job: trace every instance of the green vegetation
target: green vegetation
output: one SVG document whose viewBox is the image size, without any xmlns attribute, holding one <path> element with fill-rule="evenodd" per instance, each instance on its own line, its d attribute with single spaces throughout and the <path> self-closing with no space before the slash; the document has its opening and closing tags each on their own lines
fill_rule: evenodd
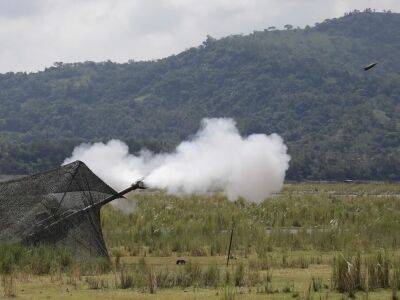
<svg viewBox="0 0 400 300">
<path fill-rule="evenodd" d="M 330 251 L 358 249 L 367 251 L 380 248 L 397 249 L 399 245 L 398 233 L 400 229 L 400 186 L 396 184 L 317 184 L 286 184 L 283 192 L 260 204 L 249 203 L 242 200 L 230 202 L 220 194 L 212 197 L 196 196 L 182 198 L 166 195 L 145 195 L 136 197 L 138 206 L 134 213 L 128 215 L 110 207 L 102 210 L 103 230 L 109 249 L 121 251 L 123 255 L 134 256 L 140 255 L 169 256 L 175 253 L 179 255 L 204 256 L 225 255 L 228 247 L 230 230 L 234 220 L 235 230 L 233 248 L 235 253 L 245 256 L 256 254 L 261 257 L 267 257 L 276 250 L 285 251 Z"/>
<path fill-rule="evenodd" d="M 339 19 L 327 20 L 315 26 L 302 29 L 270 30 L 258 31 L 246 36 L 236 35 L 217 40 L 210 37 L 200 46 L 161 60 L 120 64 L 110 62 L 98 63 L 89 62 L 72 64 L 58 63 L 42 72 L 32 74 L 10 73 L 0 75 L 0 173 L 26 173 L 46 169 L 60 164 L 76 145 L 84 141 L 97 141 L 118 138 L 127 142 L 133 152 L 145 147 L 154 150 L 170 150 L 179 142 L 195 132 L 203 117 L 234 117 L 243 134 L 275 132 L 283 136 L 288 145 L 292 159 L 288 177 L 292 179 L 400 179 L 399 160 L 400 126 L 398 99 L 400 92 L 400 15 L 395 13 L 374 13 L 368 10 L 364 12 L 353 12 Z M 370 72 L 362 72 L 362 66 L 376 60 L 380 64 Z"/>
<path fill-rule="evenodd" d="M 113 261 L 77 260 L 64 250 L 48 247 L 28 248 L 15 245 L 1 245 L 0 250 L 0 264 L 1 292 L 8 296 L 15 296 L 19 299 L 36 299 L 57 298 L 78 299 L 83 297 L 91 299 L 182 299 L 192 298 L 203 299 L 277 299 L 317 299 L 321 298 L 338 299 L 345 297 L 365 297 L 371 299 L 386 299 L 396 296 L 400 286 L 400 253 L 397 239 L 400 208 L 400 186 L 395 184 L 328 184 L 307 183 L 303 184 L 287 184 L 282 193 L 258 205 L 248 203 L 242 200 L 232 203 L 220 195 L 178 198 L 162 194 L 135 196 L 138 200 L 137 210 L 130 214 L 125 214 L 109 205 L 102 210 L 103 231 Z M 236 221 L 230 265 L 226 267 L 228 242 L 232 220 Z M 176 259 L 186 259 L 186 265 L 176 265 Z"/>
</svg>

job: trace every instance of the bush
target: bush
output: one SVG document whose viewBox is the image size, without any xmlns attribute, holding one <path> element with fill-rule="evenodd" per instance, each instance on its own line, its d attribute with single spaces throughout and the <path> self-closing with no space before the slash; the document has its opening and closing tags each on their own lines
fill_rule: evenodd
<svg viewBox="0 0 400 300">
<path fill-rule="evenodd" d="M 221 297 L 222 300 L 234 300 L 236 297 L 236 293 L 235 289 L 229 286 L 229 285 L 224 288 L 224 292 Z"/>
<path fill-rule="evenodd" d="M 322 279 L 320 278 L 316 278 L 312 277 L 312 288 L 314 292 L 319 292 L 323 287 Z"/>
<path fill-rule="evenodd" d="M 393 289 L 399 290 L 400 288 L 400 267 L 397 265 L 394 269 L 392 275 L 391 285 Z"/>
<path fill-rule="evenodd" d="M 14 277 L 14 274 L 4 274 L 1 276 L 1 280 L 3 288 L 3 293 L 5 297 L 15 297 L 16 295 L 16 289 Z"/>
<path fill-rule="evenodd" d="M 119 283 L 118 287 L 122 289 L 126 289 L 133 288 L 134 286 L 134 278 L 133 274 L 124 270 L 121 270 L 119 273 Z"/>
<path fill-rule="evenodd" d="M 339 255 L 334 258 L 332 279 L 333 287 L 336 290 L 343 293 L 344 292 L 353 293 L 357 290 L 365 290 L 365 278 L 361 271 L 361 256 L 359 253 L 357 256 L 346 259 L 343 255 Z"/>
<path fill-rule="evenodd" d="M 171 288 L 176 286 L 176 275 L 178 274 L 170 271 L 166 268 L 162 268 L 155 271 L 155 280 L 157 284 L 157 287 L 162 288 Z"/>
<path fill-rule="evenodd" d="M 240 263 L 236 266 L 235 271 L 234 280 L 235 286 L 244 286 L 245 282 L 245 268 L 243 263 Z"/>
<path fill-rule="evenodd" d="M 19 245 L 2 244 L 4 245 L 0 245 L 0 274 L 9 275 L 13 273 L 18 267 L 20 267 L 22 262 L 27 254 L 27 250 Z"/>
<path fill-rule="evenodd" d="M 89 287 L 89 289 L 97 290 L 100 289 L 104 289 L 109 287 L 109 283 L 108 280 L 102 278 L 92 277 L 86 277 L 85 280 Z"/>
<path fill-rule="evenodd" d="M 156 277 L 154 271 L 150 268 L 147 273 L 147 285 L 148 289 L 151 294 L 155 294 L 157 286 L 157 282 Z"/>
<path fill-rule="evenodd" d="M 201 283 L 202 275 L 202 271 L 198 263 L 193 263 L 189 261 L 185 266 L 184 268 L 186 275 L 187 280 L 186 285 L 189 286 L 198 285 Z"/>
<path fill-rule="evenodd" d="M 377 255 L 366 259 L 366 265 L 368 280 L 368 288 L 372 290 L 380 288 L 390 288 L 389 279 L 389 268 L 390 264 L 388 259 L 386 253 L 379 252 Z"/>
<path fill-rule="evenodd" d="M 391 264 L 386 253 L 384 252 L 379 252 L 375 255 L 366 257 L 363 265 L 361 257 L 359 253 L 355 256 L 346 259 L 343 255 L 339 255 L 334 259 L 332 279 L 333 288 L 340 292 L 346 292 L 353 295 L 355 291 L 372 290 L 382 288 L 388 288 L 391 286 L 390 282 Z M 392 273 L 392 286 L 399 286 L 399 279 L 398 266 L 394 265 L 394 270 Z"/>
<path fill-rule="evenodd" d="M 213 264 L 209 266 L 205 272 L 204 277 L 204 285 L 209 287 L 213 287 L 215 288 L 219 286 L 220 280 L 220 271 L 217 265 L 215 264 Z"/>
</svg>

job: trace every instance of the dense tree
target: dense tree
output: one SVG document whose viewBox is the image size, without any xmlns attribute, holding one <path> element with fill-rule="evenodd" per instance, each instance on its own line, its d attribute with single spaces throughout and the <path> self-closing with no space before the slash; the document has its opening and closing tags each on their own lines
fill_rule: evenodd
<svg viewBox="0 0 400 300">
<path fill-rule="evenodd" d="M 394 13 L 354 12 L 338 19 L 332 19 L 302 30 L 271 30 L 257 31 L 247 36 L 235 35 L 218 40 L 209 36 L 202 45 L 167 58 L 154 61 L 119 64 L 108 61 L 101 63 L 87 62 L 70 64 L 58 62 L 41 72 L 29 74 L 23 73 L 0 73 L 0 173 L 23 173 L 41 170 L 60 164 L 76 145 L 84 141 L 99 141 L 117 137 L 127 142 L 133 152 L 145 147 L 158 151 L 172 149 L 177 143 L 195 132 L 203 117 L 234 117 L 243 134 L 276 132 L 284 137 L 292 157 L 289 179 L 400 179 L 400 15 Z M 378 66 L 369 72 L 362 71 L 362 66 L 374 60 L 379 60 Z"/>
</svg>

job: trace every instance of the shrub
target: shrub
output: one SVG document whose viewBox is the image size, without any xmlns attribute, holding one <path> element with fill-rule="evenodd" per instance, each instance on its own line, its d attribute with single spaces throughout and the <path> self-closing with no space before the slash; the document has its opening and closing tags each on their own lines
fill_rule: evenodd
<svg viewBox="0 0 400 300">
<path fill-rule="evenodd" d="M 235 271 L 234 280 L 235 286 L 244 286 L 245 282 L 245 268 L 243 263 L 240 263 L 236 266 Z"/>
<path fill-rule="evenodd" d="M 339 255 L 334 258 L 332 280 L 333 288 L 341 292 L 347 292 L 351 294 L 358 290 L 365 290 L 365 277 L 362 273 L 361 268 L 361 256 L 359 253 L 357 256 L 346 259 L 343 255 Z"/>
<path fill-rule="evenodd" d="M 294 284 L 292 283 L 286 282 L 285 286 L 282 288 L 282 292 L 285 293 L 292 293 L 294 290 Z"/>
<path fill-rule="evenodd" d="M 14 274 L 4 274 L 1 276 L 1 280 L 3 288 L 3 293 L 5 297 L 15 297 L 16 295 L 16 289 L 14 277 Z"/>
<path fill-rule="evenodd" d="M 199 285 L 200 282 L 202 277 L 202 272 L 200 267 L 199 264 L 195 263 L 189 262 L 185 264 L 184 271 L 185 271 L 187 280 L 186 285 L 189 286 L 195 285 Z"/>
<path fill-rule="evenodd" d="M 316 278 L 312 277 L 312 288 L 314 292 L 319 292 L 323 287 L 322 279 L 320 278 Z"/>
<path fill-rule="evenodd" d="M 392 282 L 390 282 L 391 264 L 386 253 L 384 252 L 379 252 L 376 255 L 367 257 L 362 265 L 361 255 L 357 254 L 356 256 L 345 259 L 343 255 L 339 255 L 334 259 L 332 279 L 333 288 L 340 292 L 347 292 L 352 295 L 357 291 L 367 290 L 367 288 L 371 290 L 382 288 L 388 288 L 391 286 L 399 286 L 399 273 L 397 265 L 392 273 Z"/>
<path fill-rule="evenodd" d="M 89 289 L 97 290 L 100 289 L 104 289 L 109 287 L 109 283 L 108 280 L 102 278 L 94 277 L 87 277 L 86 276 L 85 281 L 88 285 Z"/>
<path fill-rule="evenodd" d="M 224 288 L 224 293 L 222 295 L 221 299 L 224 300 L 234 300 L 236 297 L 236 293 L 235 289 L 228 285 Z"/>
<path fill-rule="evenodd" d="M 392 273 L 392 277 L 391 284 L 392 288 L 394 288 L 398 290 L 400 289 L 400 267 L 397 265 L 394 269 Z"/>
<path fill-rule="evenodd" d="M 131 273 L 124 270 L 121 270 L 119 273 L 119 283 L 118 287 L 122 289 L 126 289 L 133 288 L 134 286 L 134 277 Z"/>
<path fill-rule="evenodd" d="M 249 286 L 255 286 L 261 283 L 262 283 L 263 279 L 258 270 L 253 270 L 249 269 L 247 273 L 247 275 L 246 284 Z"/>
<path fill-rule="evenodd" d="M 215 288 L 219 286 L 220 280 L 220 271 L 217 265 L 215 264 L 213 264 L 209 266 L 205 272 L 204 277 L 204 285 L 206 286 L 213 287 Z"/>
<path fill-rule="evenodd" d="M 177 279 L 176 281 L 176 279 L 177 273 L 169 271 L 167 268 L 162 268 L 155 271 L 155 280 L 157 284 L 157 287 L 164 288 L 171 288 L 176 286 Z"/>
<path fill-rule="evenodd" d="M 390 264 L 388 259 L 386 253 L 379 252 L 377 255 L 366 259 L 366 264 L 368 280 L 368 286 L 370 290 L 381 288 L 390 288 L 389 279 L 389 266 Z"/>
<path fill-rule="evenodd" d="M 147 285 L 148 289 L 151 294 L 155 294 L 157 286 L 156 275 L 155 277 L 154 271 L 150 268 L 147 273 Z"/>
</svg>

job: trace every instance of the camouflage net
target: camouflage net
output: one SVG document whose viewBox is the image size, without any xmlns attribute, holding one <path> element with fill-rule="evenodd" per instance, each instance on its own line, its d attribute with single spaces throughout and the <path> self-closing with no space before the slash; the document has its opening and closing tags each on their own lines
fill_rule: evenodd
<svg viewBox="0 0 400 300">
<path fill-rule="evenodd" d="M 100 214 L 101 204 L 81 212 L 82 208 L 98 203 L 111 196 L 114 196 L 118 193 L 102 181 L 82 162 L 77 161 L 53 170 L 0 183 L 0 242 L 18 242 L 31 245 L 46 244 L 63 247 L 69 250 L 76 256 L 109 256 L 104 241 L 100 221 Z"/>
</svg>

